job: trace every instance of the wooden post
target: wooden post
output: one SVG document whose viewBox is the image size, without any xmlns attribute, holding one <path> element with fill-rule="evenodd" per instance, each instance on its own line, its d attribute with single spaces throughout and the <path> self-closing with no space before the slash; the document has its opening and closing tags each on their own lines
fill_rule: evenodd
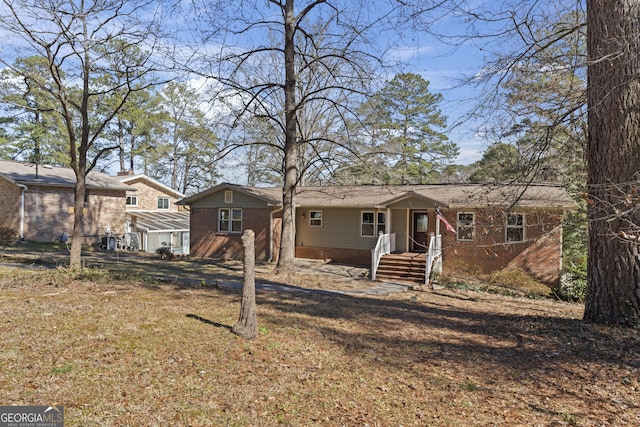
<svg viewBox="0 0 640 427">
<path fill-rule="evenodd" d="M 255 236 L 253 230 L 245 230 L 242 237 L 244 249 L 244 266 L 243 270 L 244 280 L 243 285 L 240 315 L 237 323 L 233 326 L 232 331 L 236 334 L 250 340 L 255 339 L 257 335 L 257 321 L 255 291 Z"/>
</svg>

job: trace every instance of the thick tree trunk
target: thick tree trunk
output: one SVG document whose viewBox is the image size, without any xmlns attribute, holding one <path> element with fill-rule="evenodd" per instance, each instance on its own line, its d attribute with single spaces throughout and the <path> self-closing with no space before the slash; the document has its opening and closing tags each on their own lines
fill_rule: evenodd
<svg viewBox="0 0 640 427">
<path fill-rule="evenodd" d="M 640 2 L 636 0 L 589 0 L 587 4 L 588 52 L 588 113 L 589 133 L 587 146 L 589 186 L 589 252 L 588 281 L 584 320 L 606 324 L 638 325 L 640 316 L 640 242 L 635 240 L 640 230 L 640 214 L 638 207 L 640 160 L 640 73 Z"/>
<path fill-rule="evenodd" d="M 253 230 L 245 230 L 242 237 L 244 249 L 244 279 L 240 315 L 237 323 L 233 326 L 232 331 L 236 334 L 250 340 L 256 338 L 258 329 L 257 326 L 257 321 L 255 291 L 255 236 Z"/>
<path fill-rule="evenodd" d="M 284 48 L 285 64 L 285 124 L 286 128 L 284 162 L 283 209 L 281 240 L 277 269 L 277 273 L 282 276 L 289 276 L 294 273 L 295 251 L 295 194 L 297 185 L 298 173 L 297 165 L 298 161 L 297 123 L 296 86 L 297 80 L 295 68 L 295 54 L 294 45 L 295 27 L 294 0 L 287 0 L 285 6 L 286 10 L 285 25 L 285 44 Z"/>
</svg>

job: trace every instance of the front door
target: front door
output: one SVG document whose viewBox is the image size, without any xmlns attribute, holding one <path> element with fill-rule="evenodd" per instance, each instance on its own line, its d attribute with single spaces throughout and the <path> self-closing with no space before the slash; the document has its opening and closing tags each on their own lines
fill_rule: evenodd
<svg viewBox="0 0 640 427">
<path fill-rule="evenodd" d="M 413 231 L 412 236 L 411 247 L 413 252 L 426 252 L 428 245 L 428 216 L 427 212 L 413 212 Z"/>
</svg>

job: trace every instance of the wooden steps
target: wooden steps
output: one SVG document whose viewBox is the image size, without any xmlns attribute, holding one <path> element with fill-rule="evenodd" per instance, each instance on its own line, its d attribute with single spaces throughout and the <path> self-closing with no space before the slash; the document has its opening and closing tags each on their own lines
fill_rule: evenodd
<svg viewBox="0 0 640 427">
<path fill-rule="evenodd" d="M 425 284 L 426 254 L 422 253 L 398 253 L 392 254 L 384 255 L 380 261 L 376 274 L 376 279 L 383 281 L 395 281 Z"/>
</svg>

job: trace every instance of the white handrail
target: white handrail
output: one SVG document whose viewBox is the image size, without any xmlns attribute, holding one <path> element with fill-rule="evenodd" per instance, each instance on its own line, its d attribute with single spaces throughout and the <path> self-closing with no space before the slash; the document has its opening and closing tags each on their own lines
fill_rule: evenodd
<svg viewBox="0 0 640 427">
<path fill-rule="evenodd" d="M 384 234 L 380 233 L 377 243 L 375 247 L 371 252 L 372 253 L 371 272 L 371 280 L 375 280 L 377 270 L 380 260 L 383 255 L 389 254 L 396 250 L 396 234 L 394 233 Z"/>
</svg>

